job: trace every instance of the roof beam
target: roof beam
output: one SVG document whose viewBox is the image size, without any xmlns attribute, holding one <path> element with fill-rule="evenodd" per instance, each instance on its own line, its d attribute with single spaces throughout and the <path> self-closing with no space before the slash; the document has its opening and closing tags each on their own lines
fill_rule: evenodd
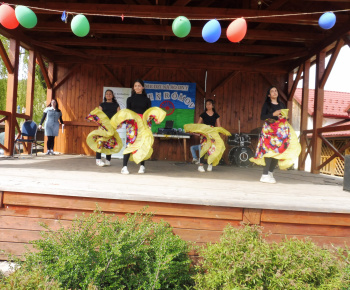
<svg viewBox="0 0 350 290">
<path fill-rule="evenodd" d="M 0 41 L 0 55 L 6 67 L 9 74 L 13 74 L 14 69 L 9 58 L 5 49 L 1 40 Z"/>
<path fill-rule="evenodd" d="M 91 23 L 90 30 L 90 34 L 101 33 L 117 35 L 117 34 L 146 35 L 174 36 L 171 26 L 147 25 L 123 24 Z M 297 42 L 301 42 L 303 43 L 313 41 L 318 41 L 324 39 L 324 33 L 317 33 L 285 31 L 259 30 L 249 29 L 244 39 L 264 40 L 275 41 Z M 70 26 L 62 22 L 46 22 L 42 21 L 35 27 L 28 32 L 28 35 L 35 37 L 34 32 L 38 31 L 45 32 L 66 32 L 72 34 Z M 188 37 L 198 37 L 202 38 L 202 27 L 197 27 L 193 26 Z M 226 29 L 222 29 L 221 38 L 226 38 Z"/>
<path fill-rule="evenodd" d="M 308 55 L 296 61 L 290 69 L 291 70 L 299 66 L 307 60 L 311 59 L 312 58 L 318 53 L 323 50 L 324 50 L 328 47 L 333 43 L 334 43 L 344 36 L 348 34 L 350 31 L 350 21 L 346 22 L 343 26 L 339 28 L 331 35 L 330 36 L 319 43 L 315 44 L 311 50 L 310 51 Z"/>
<path fill-rule="evenodd" d="M 52 88 L 52 84 L 49 77 L 47 68 L 46 67 L 43 60 L 41 55 L 38 52 L 36 59 L 38 63 L 44 78 L 47 88 L 50 89 Z"/>
<path fill-rule="evenodd" d="M 127 17 L 138 17 L 163 18 L 170 18 L 174 19 L 180 15 L 183 15 L 190 19 L 212 19 L 214 14 L 217 19 L 222 18 L 234 19 L 236 18 L 245 17 L 248 22 L 283 23 L 288 24 L 311 25 L 318 26 L 319 14 L 283 16 L 274 16 L 279 15 L 291 14 L 291 11 L 273 11 L 263 10 L 241 9 L 216 8 L 212 7 L 189 7 L 158 5 L 134 5 L 112 4 L 71 3 L 64 3 L 64 10 L 71 12 L 82 13 L 86 15 L 90 14 L 119 15 L 123 14 Z M 40 10 L 33 8 L 33 1 L 22 1 L 18 0 L 12 2 L 19 5 L 30 6 L 35 13 L 40 14 L 61 14 L 63 9 L 61 2 L 35 2 L 35 7 L 40 8 L 48 9 L 57 11 L 50 11 Z M 337 21 L 341 22 L 347 19 L 346 15 L 337 15 Z"/>
<path fill-rule="evenodd" d="M 178 68 L 184 68 L 193 69 L 195 68 L 223 70 L 235 70 L 257 72 L 288 73 L 287 67 L 278 65 L 270 66 L 272 65 L 254 67 L 248 66 L 244 63 L 224 62 L 213 60 L 209 57 L 204 58 L 204 56 L 201 61 L 191 59 L 190 57 L 182 58 L 182 55 L 176 55 L 176 58 L 172 57 L 167 57 L 166 54 L 161 54 L 156 58 L 150 58 L 149 56 L 139 52 L 137 55 L 129 56 L 120 55 L 105 57 L 107 56 L 100 56 L 92 60 L 85 59 L 72 56 L 57 56 L 55 59 L 55 63 L 60 64 L 58 63 L 70 64 L 74 63 L 91 64 L 109 64 L 114 63 L 119 65 L 117 66 L 126 66 L 135 65 L 149 67 Z"/>
<path fill-rule="evenodd" d="M 192 1 L 190 0 L 177 0 L 171 5 L 174 6 L 185 6 L 190 2 Z"/>
<path fill-rule="evenodd" d="M 291 101 L 293 99 L 296 89 L 301 77 L 302 73 L 303 73 L 304 65 L 301 65 L 298 70 L 296 77 L 294 81 L 290 92 L 289 91 L 288 101 Z"/>
<path fill-rule="evenodd" d="M 306 49 L 297 47 L 285 46 L 249 45 L 241 44 L 237 45 L 229 43 L 212 43 L 212 44 L 200 42 L 161 41 L 139 40 L 121 38 L 123 39 L 102 39 L 80 38 L 75 37 L 57 38 L 54 37 L 49 39 L 41 38 L 38 39 L 37 45 L 40 46 L 40 43 L 58 45 L 66 46 L 97 47 L 124 48 L 131 48 L 154 49 L 155 47 L 159 49 L 167 49 L 189 51 L 200 51 L 212 53 L 246 53 L 263 54 L 284 55 L 298 52 L 302 52 Z"/>
<path fill-rule="evenodd" d="M 320 88 L 324 88 L 325 85 L 333 67 L 340 51 L 340 50 L 344 44 L 344 43 L 343 39 L 339 39 L 333 52 L 331 58 L 328 63 L 323 75 L 320 82 Z"/>
</svg>

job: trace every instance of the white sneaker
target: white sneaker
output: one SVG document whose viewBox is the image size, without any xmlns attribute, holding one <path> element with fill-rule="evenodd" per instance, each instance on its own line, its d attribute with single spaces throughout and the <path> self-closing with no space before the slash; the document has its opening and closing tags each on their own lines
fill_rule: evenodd
<svg viewBox="0 0 350 290">
<path fill-rule="evenodd" d="M 200 160 L 198 160 L 194 163 L 197 165 L 200 164 Z"/>
<path fill-rule="evenodd" d="M 121 174 L 129 174 L 129 172 L 127 168 L 127 166 L 124 166 L 121 171 Z"/>
<path fill-rule="evenodd" d="M 199 166 L 198 169 L 199 172 L 205 172 L 205 170 L 203 166 Z"/>
<path fill-rule="evenodd" d="M 265 175 L 263 174 L 261 177 L 260 182 L 266 183 L 270 183 L 272 184 L 276 183 L 276 180 L 272 177 L 271 179 L 271 176 L 269 174 Z"/>
<path fill-rule="evenodd" d="M 101 161 L 103 160 L 99 159 L 96 159 L 96 165 L 101 167 L 105 166 L 105 163 Z"/>
<path fill-rule="evenodd" d="M 276 181 L 273 175 L 273 172 L 268 172 L 268 174 L 270 177 L 274 182 L 272 183 L 276 183 Z"/>
<path fill-rule="evenodd" d="M 56 155 L 54 151 L 52 149 L 50 152 L 51 155 Z"/>
<path fill-rule="evenodd" d="M 109 160 L 105 160 L 105 163 L 104 161 L 105 166 L 110 166 L 111 164 Z"/>
<path fill-rule="evenodd" d="M 137 172 L 141 174 L 145 173 L 145 166 L 141 165 L 139 171 Z"/>
<path fill-rule="evenodd" d="M 48 150 L 46 154 L 45 152 L 45 155 L 50 155 L 51 151 L 52 150 Z"/>
<path fill-rule="evenodd" d="M 193 158 L 192 161 L 193 164 L 199 164 L 199 160 L 195 158 Z"/>
<path fill-rule="evenodd" d="M 207 168 L 207 171 L 211 172 L 212 170 L 212 164 L 209 164 Z"/>
</svg>

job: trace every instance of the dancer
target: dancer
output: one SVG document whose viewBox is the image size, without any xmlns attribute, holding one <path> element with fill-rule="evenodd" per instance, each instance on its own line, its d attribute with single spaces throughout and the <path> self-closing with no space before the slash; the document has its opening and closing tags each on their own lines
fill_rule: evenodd
<svg viewBox="0 0 350 290">
<path fill-rule="evenodd" d="M 265 121 L 262 130 L 261 135 L 256 152 L 255 157 L 251 158 L 250 161 L 264 166 L 263 173 L 260 181 L 266 183 L 277 183 L 272 173 L 278 163 L 279 168 L 283 170 L 288 168 L 293 165 L 293 160 L 300 154 L 301 148 L 296 135 L 293 129 L 287 121 L 288 114 L 288 110 L 285 109 L 285 105 L 281 102 L 277 88 L 273 86 L 268 89 L 261 113 L 261 120 Z"/>
<path fill-rule="evenodd" d="M 206 107 L 205 112 L 203 112 L 200 116 L 198 123 L 199 124 L 203 123 L 210 126 L 217 127 L 221 127 L 219 114 L 216 111 L 214 105 L 215 104 L 214 100 L 211 99 L 207 99 L 205 105 Z M 204 156 L 199 158 L 201 159 L 200 160 L 198 170 L 200 172 L 205 172 L 204 165 Z M 211 172 L 212 170 L 212 164 L 208 164 L 207 171 Z"/>
<path fill-rule="evenodd" d="M 120 107 L 114 95 L 113 91 L 108 89 L 107 91 L 106 89 L 105 95 L 103 101 L 99 106 L 99 109 L 103 111 L 110 120 L 120 109 Z M 112 155 L 106 155 L 106 159 L 104 163 L 101 159 L 101 154 L 100 152 L 96 152 L 96 165 L 99 166 L 110 166 L 111 156 Z"/>
<path fill-rule="evenodd" d="M 144 88 L 144 84 L 143 80 L 139 79 L 138 79 L 134 82 L 131 95 L 127 100 L 127 109 L 131 110 L 136 113 L 142 118 L 145 111 L 151 107 L 151 100 L 148 98 Z M 121 172 L 123 174 L 129 174 L 129 172 L 127 166 L 130 157 L 130 153 L 128 153 L 123 155 L 123 166 Z M 144 159 L 141 163 L 138 173 L 142 174 L 145 173 L 145 163 Z M 127 141 L 128 142 L 130 142 L 129 137 Z"/>
<path fill-rule="evenodd" d="M 47 142 L 47 151 L 46 155 L 55 155 L 55 154 L 53 150 L 54 146 L 54 142 L 55 136 L 58 136 L 59 126 L 59 121 L 60 121 L 63 131 L 64 125 L 64 123 L 62 119 L 62 112 L 59 110 L 57 101 L 53 98 L 50 103 L 44 111 L 43 116 L 38 127 L 39 130 L 43 129 L 42 128 L 42 124 L 45 120 L 46 116 L 47 117 L 47 121 L 45 123 L 45 137 L 46 135 L 48 139 Z"/>
<path fill-rule="evenodd" d="M 190 147 L 190 149 L 193 159 L 192 158 L 192 163 L 196 164 L 200 164 L 199 156 L 197 159 L 197 154 L 198 152 L 200 157 L 201 146 L 199 143 L 198 145 L 194 145 Z"/>
</svg>

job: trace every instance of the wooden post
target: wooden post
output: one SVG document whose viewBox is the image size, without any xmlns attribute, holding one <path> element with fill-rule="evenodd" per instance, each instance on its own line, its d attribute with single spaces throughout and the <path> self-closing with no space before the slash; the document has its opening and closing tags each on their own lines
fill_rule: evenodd
<svg viewBox="0 0 350 290">
<path fill-rule="evenodd" d="M 5 155 L 9 156 L 13 155 L 15 135 L 16 121 L 17 94 L 18 82 L 18 76 L 19 54 L 19 42 L 15 39 L 10 39 L 9 59 L 13 68 L 13 72 L 8 74 L 7 88 L 6 111 L 12 114 L 6 119 L 5 124 L 5 137 L 4 144 L 7 149 L 4 153 Z"/>
<path fill-rule="evenodd" d="M 306 154 L 307 144 L 307 136 L 302 134 L 304 130 L 307 130 L 308 120 L 308 112 L 309 90 L 309 76 L 310 64 L 310 60 L 309 60 L 304 63 L 303 78 L 302 102 L 301 105 L 301 114 L 300 133 L 301 153 L 299 157 L 298 168 L 298 170 L 305 170 L 305 162 L 303 162 L 304 159 Z"/>
<path fill-rule="evenodd" d="M 33 104 L 34 96 L 35 76 L 36 57 L 34 51 L 30 50 L 29 52 L 28 69 L 27 89 L 26 100 L 26 114 L 30 116 L 31 120 L 33 117 Z"/>
<path fill-rule="evenodd" d="M 292 124 L 292 119 L 293 113 L 292 115 L 293 107 L 293 98 L 291 98 L 289 97 L 291 93 L 293 85 L 293 76 L 294 72 L 292 71 L 293 72 L 289 72 L 288 77 L 288 90 L 287 109 L 289 109 L 289 113 L 288 115 L 289 119 L 289 123 Z"/>
<path fill-rule="evenodd" d="M 312 151 L 312 157 L 311 172 L 317 174 L 321 171 L 318 168 L 321 162 L 321 156 L 322 142 L 321 138 L 318 138 L 317 133 L 317 129 L 322 127 L 323 119 L 324 92 L 324 88 L 320 87 L 321 80 L 324 74 L 325 68 L 325 62 L 326 52 L 322 51 L 317 54 L 316 59 L 316 66 L 315 89 L 314 105 L 313 124 L 313 128 Z"/>
<path fill-rule="evenodd" d="M 51 62 L 49 63 L 48 72 L 48 78 L 50 83 L 53 84 L 54 82 L 54 72 L 55 66 L 53 62 Z M 49 86 L 51 87 L 47 87 L 47 104 L 49 104 L 54 97 L 54 91 L 53 86 Z M 46 153 L 47 149 L 47 142 L 44 142 L 44 150 Z"/>
</svg>

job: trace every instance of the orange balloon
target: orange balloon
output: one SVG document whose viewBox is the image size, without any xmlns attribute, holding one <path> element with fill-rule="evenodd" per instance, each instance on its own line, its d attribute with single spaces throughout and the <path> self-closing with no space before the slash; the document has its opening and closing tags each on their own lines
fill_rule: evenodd
<svg viewBox="0 0 350 290">
<path fill-rule="evenodd" d="M 245 19 L 244 18 L 240 18 L 235 20 L 228 26 L 226 33 L 228 39 L 232 42 L 238 42 L 242 40 L 245 36 L 247 31 L 247 24 Z"/>
<path fill-rule="evenodd" d="M 0 22 L 5 28 L 10 29 L 14 29 L 18 27 L 19 23 L 17 19 L 15 14 L 15 10 L 10 6 L 6 4 L 4 4 L 0 6 Z"/>
</svg>

